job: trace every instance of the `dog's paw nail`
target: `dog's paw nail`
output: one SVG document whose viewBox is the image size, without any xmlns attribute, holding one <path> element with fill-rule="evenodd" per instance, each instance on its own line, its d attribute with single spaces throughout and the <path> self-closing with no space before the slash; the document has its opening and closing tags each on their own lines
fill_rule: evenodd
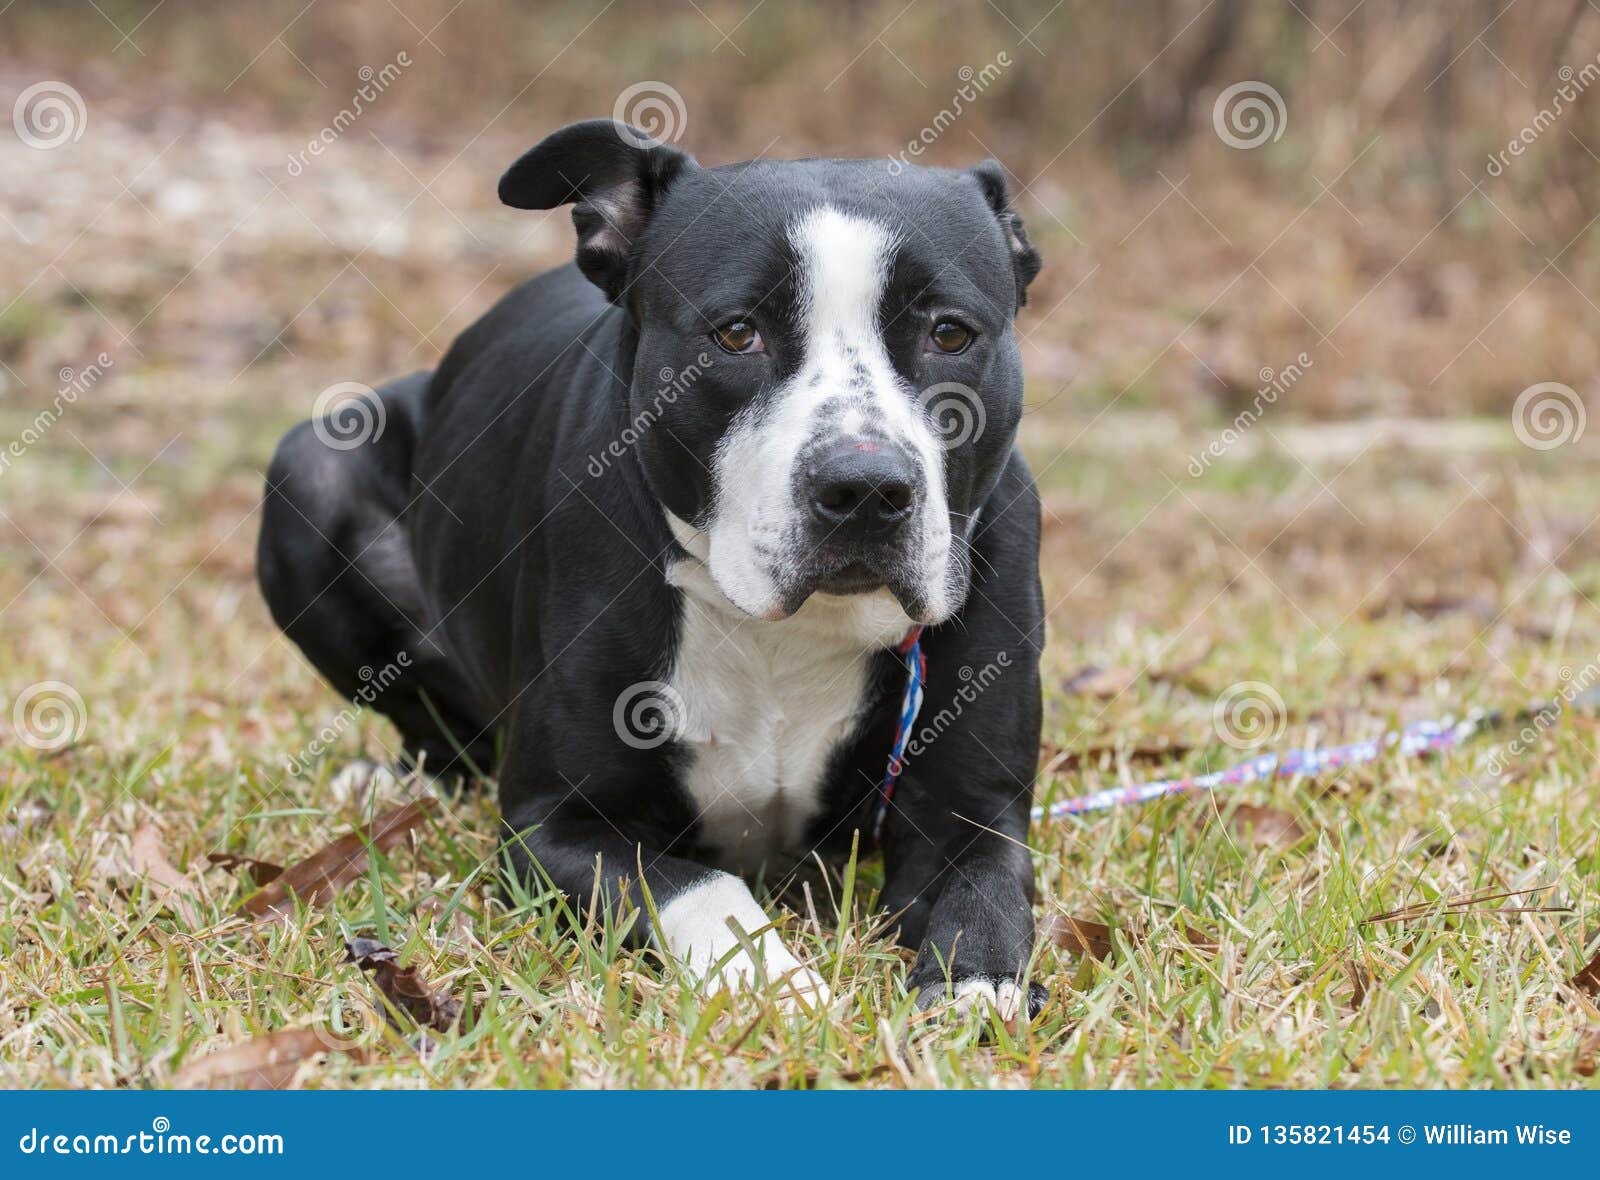
<svg viewBox="0 0 1600 1180">
<path fill-rule="evenodd" d="M 918 1007 L 925 1010 L 934 1009 L 944 1000 L 944 1012 L 961 1018 L 992 1013 L 1008 1030 L 1015 1032 L 1020 1022 L 1032 1019 L 1042 1007 L 1048 993 L 1037 984 L 1022 985 L 1011 979 L 1002 979 L 997 982 L 986 977 L 976 976 L 956 982 L 952 991 L 937 989 L 918 998 Z"/>
</svg>

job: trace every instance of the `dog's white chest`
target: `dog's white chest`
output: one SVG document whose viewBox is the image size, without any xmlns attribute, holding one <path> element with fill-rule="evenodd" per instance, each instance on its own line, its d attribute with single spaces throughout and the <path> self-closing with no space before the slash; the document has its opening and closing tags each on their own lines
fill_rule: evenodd
<svg viewBox="0 0 1600 1180">
<path fill-rule="evenodd" d="M 779 622 L 756 621 L 731 607 L 697 560 L 675 564 L 670 581 L 683 591 L 679 643 L 670 680 L 679 697 L 677 736 L 691 753 L 682 778 L 700 822 L 702 836 L 725 868 L 747 874 L 784 867 L 806 851 L 804 836 L 821 803 L 820 794 L 831 756 L 855 729 L 862 714 L 873 653 L 900 638 L 906 617 L 889 598 L 814 599 L 792 617 Z"/>
</svg>

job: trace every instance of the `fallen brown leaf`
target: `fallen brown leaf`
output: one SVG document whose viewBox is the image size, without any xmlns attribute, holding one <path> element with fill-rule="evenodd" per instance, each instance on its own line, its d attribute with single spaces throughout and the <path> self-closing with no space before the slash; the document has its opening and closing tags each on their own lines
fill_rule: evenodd
<svg viewBox="0 0 1600 1180">
<path fill-rule="evenodd" d="M 1294 816 L 1287 812 L 1273 807 L 1242 803 L 1230 808 L 1226 818 L 1228 829 L 1235 835 L 1258 848 L 1286 850 L 1306 840 L 1307 833 Z"/>
<path fill-rule="evenodd" d="M 192 928 L 200 926 L 197 912 L 191 900 L 199 895 L 194 882 L 176 869 L 167 858 L 162 843 L 160 832 L 152 825 L 147 824 L 140 827 L 133 836 L 131 844 L 132 867 L 134 874 L 145 879 L 151 890 L 162 902 Z"/>
<path fill-rule="evenodd" d="M 275 880 L 283 874 L 284 870 L 282 866 L 253 858 L 227 853 L 213 853 L 208 856 L 208 861 L 211 866 L 221 868 L 230 872 L 248 871 L 257 887 L 261 887 Z"/>
<path fill-rule="evenodd" d="M 302 1062 L 329 1048 L 327 1033 L 311 1028 L 291 1028 L 277 1030 L 228 1047 L 184 1064 L 174 1077 L 174 1085 L 181 1089 L 281 1089 L 289 1086 Z"/>
<path fill-rule="evenodd" d="M 1042 926 L 1041 935 L 1060 947 L 1074 954 L 1086 955 L 1096 959 L 1106 959 L 1111 955 L 1113 947 L 1110 928 L 1106 924 L 1062 914 L 1057 914 L 1046 918 Z"/>
<path fill-rule="evenodd" d="M 1220 945 L 1217 940 L 1192 927 L 1185 927 L 1184 936 L 1188 944 L 1196 950 L 1210 954 L 1216 954 L 1220 949 Z"/>
<path fill-rule="evenodd" d="M 296 898 L 305 906 L 323 904 L 332 899 L 340 888 L 366 873 L 369 846 L 382 852 L 393 846 L 437 808 L 437 799 L 427 798 L 412 801 L 377 816 L 368 827 L 339 837 L 306 859 L 287 866 L 278 877 L 243 902 L 239 911 L 242 915 L 254 917 L 281 917 L 290 914 Z"/>
<path fill-rule="evenodd" d="M 1593 996 L 1600 997 L 1600 951 L 1593 958 L 1568 981 L 1571 987 L 1584 991 Z"/>
<path fill-rule="evenodd" d="M 362 971 L 371 973 L 378 990 L 388 1002 L 384 1007 L 385 1017 L 398 1032 L 410 1032 L 398 1019 L 397 1013 L 403 1013 L 419 1026 L 448 1032 L 460 1017 L 463 1007 L 461 1000 L 427 986 L 415 967 L 399 967 L 397 952 L 374 939 L 357 938 L 346 943 L 347 963 L 355 963 Z"/>
</svg>

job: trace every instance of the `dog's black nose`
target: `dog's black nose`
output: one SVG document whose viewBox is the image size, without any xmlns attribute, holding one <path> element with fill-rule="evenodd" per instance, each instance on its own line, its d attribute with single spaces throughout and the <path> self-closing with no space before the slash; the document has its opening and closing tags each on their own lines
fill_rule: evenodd
<svg viewBox="0 0 1600 1180">
<path fill-rule="evenodd" d="M 882 449 L 853 446 L 822 459 L 808 471 L 813 514 L 828 528 L 860 535 L 881 534 L 897 528 L 912 516 L 916 499 L 915 471 L 907 458 Z"/>
</svg>

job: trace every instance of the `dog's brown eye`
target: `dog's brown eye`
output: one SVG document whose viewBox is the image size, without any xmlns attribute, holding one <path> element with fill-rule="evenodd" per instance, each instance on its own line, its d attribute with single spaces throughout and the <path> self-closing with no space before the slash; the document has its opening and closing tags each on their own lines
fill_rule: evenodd
<svg viewBox="0 0 1600 1180">
<path fill-rule="evenodd" d="M 760 334 L 753 325 L 746 321 L 735 320 L 714 330 L 713 335 L 717 343 L 724 351 L 735 354 L 762 352 L 763 344 Z"/>
<path fill-rule="evenodd" d="M 941 321 L 935 325 L 930 334 L 929 340 L 934 348 L 946 354 L 954 354 L 962 352 L 971 342 L 973 335 L 969 329 L 955 321 Z"/>
</svg>

